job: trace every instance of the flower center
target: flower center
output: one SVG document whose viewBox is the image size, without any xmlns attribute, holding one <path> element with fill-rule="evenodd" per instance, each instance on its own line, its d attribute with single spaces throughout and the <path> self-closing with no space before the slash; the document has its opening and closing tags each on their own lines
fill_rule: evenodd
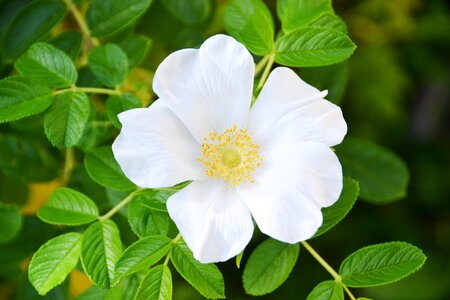
<svg viewBox="0 0 450 300">
<path fill-rule="evenodd" d="M 251 177 L 251 174 L 255 168 L 261 165 L 262 159 L 258 153 L 258 145 L 254 144 L 251 139 L 246 130 L 242 129 L 237 129 L 236 125 L 220 134 L 211 131 L 201 144 L 203 156 L 198 159 L 205 165 L 207 175 L 214 178 L 223 178 L 229 181 L 232 186 L 241 184 L 243 181 L 254 182 Z"/>
</svg>

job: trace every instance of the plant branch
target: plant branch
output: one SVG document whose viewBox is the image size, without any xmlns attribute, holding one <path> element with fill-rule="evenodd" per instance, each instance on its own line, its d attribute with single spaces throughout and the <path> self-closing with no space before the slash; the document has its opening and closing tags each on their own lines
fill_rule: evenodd
<svg viewBox="0 0 450 300">
<path fill-rule="evenodd" d="M 274 62 L 275 56 L 273 53 L 268 56 L 267 64 L 261 77 L 256 90 L 258 91 L 262 88 L 270 73 L 273 64 Z"/>
<path fill-rule="evenodd" d="M 99 221 L 103 221 L 110 218 L 111 217 L 118 211 L 129 203 L 129 202 L 143 189 L 139 188 L 137 189 L 131 193 L 119 203 L 115 206 L 109 211 L 104 215 L 99 217 Z"/>
<path fill-rule="evenodd" d="M 67 148 L 65 152 L 65 160 L 63 172 L 63 176 L 62 181 L 63 179 L 64 184 L 68 182 L 70 178 L 72 169 L 73 169 L 75 163 L 74 162 L 74 152 L 73 148 Z"/>
<path fill-rule="evenodd" d="M 84 37 L 88 40 L 91 41 L 92 45 L 97 46 L 100 44 L 97 38 L 92 37 L 90 30 L 85 21 L 83 16 L 76 6 L 72 1 L 73 0 L 63 0 L 68 8 L 71 12 L 80 28 Z"/>
<path fill-rule="evenodd" d="M 105 94 L 112 95 L 119 95 L 122 93 L 121 92 L 115 89 L 99 88 L 82 87 L 78 87 L 74 86 L 74 87 L 69 88 L 56 91 L 52 94 L 56 95 L 64 93 L 70 91 L 74 91 L 72 92 L 79 91 L 89 93 Z"/>
<path fill-rule="evenodd" d="M 255 76 L 257 76 L 263 69 L 270 57 L 270 55 L 267 55 L 263 57 L 258 63 L 255 68 Z"/>
</svg>

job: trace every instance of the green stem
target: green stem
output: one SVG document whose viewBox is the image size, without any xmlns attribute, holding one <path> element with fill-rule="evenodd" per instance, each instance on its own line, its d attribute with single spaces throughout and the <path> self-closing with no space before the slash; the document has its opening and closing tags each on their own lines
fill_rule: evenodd
<svg viewBox="0 0 450 300">
<path fill-rule="evenodd" d="M 56 95 L 64 93 L 70 91 L 74 91 L 72 92 L 79 91 L 89 93 L 105 94 L 112 95 L 119 95 L 122 93 L 121 92 L 115 89 L 98 88 L 82 87 L 78 87 L 74 86 L 74 87 L 69 88 L 56 91 L 52 94 Z"/>
<path fill-rule="evenodd" d="M 164 261 L 164 265 L 166 265 L 167 266 L 169 261 L 171 257 L 172 252 L 172 248 L 171 248 Z M 178 233 L 178 235 L 172 240 L 172 244 L 174 244 L 174 245 L 178 243 L 178 242 L 182 237 L 180 233 Z"/>
<path fill-rule="evenodd" d="M 118 204 L 115 206 L 109 211 L 104 215 L 99 217 L 99 221 L 103 221 L 110 218 L 111 217 L 118 211 L 129 203 L 129 202 L 143 189 L 139 188 L 137 189 L 131 193 Z"/>
<path fill-rule="evenodd" d="M 63 182 L 66 183 L 69 181 L 72 169 L 73 169 L 75 163 L 74 162 L 74 152 L 73 148 L 67 148 L 65 152 L 65 160 L 63 172 Z"/>
<path fill-rule="evenodd" d="M 355 297 L 344 283 L 342 283 L 342 279 L 340 275 L 319 255 L 306 241 L 300 242 L 316 260 L 330 273 L 337 283 L 341 285 L 352 300 L 356 300 L 356 298 Z"/>
<path fill-rule="evenodd" d="M 73 0 L 63 0 L 68 8 L 70 10 L 79 26 L 85 39 L 87 39 L 91 41 L 91 42 L 94 46 L 98 46 L 100 44 L 98 40 L 92 36 L 88 26 L 82 14 L 81 13 L 72 1 Z"/>
<path fill-rule="evenodd" d="M 275 56 L 274 54 L 270 54 L 268 57 L 268 60 L 266 66 L 262 75 L 259 82 L 256 90 L 258 91 L 262 88 L 270 73 L 272 66 L 274 62 Z"/>
<path fill-rule="evenodd" d="M 257 76 L 262 70 L 266 64 L 270 57 L 270 55 L 267 55 L 263 57 L 258 63 L 255 68 L 255 76 Z"/>
</svg>

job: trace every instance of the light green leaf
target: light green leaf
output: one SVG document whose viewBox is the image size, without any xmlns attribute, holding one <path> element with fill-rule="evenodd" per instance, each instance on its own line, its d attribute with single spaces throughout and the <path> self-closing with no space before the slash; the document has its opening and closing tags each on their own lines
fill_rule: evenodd
<svg viewBox="0 0 450 300">
<path fill-rule="evenodd" d="M 71 232 L 59 236 L 50 240 L 40 247 L 38 251 L 33 255 L 28 271 L 29 280 L 36 289 L 40 295 L 44 295 L 54 287 L 64 281 L 66 277 L 75 267 L 79 258 L 82 238 L 82 234 Z"/>
<path fill-rule="evenodd" d="M 130 26 L 137 21 L 138 18 L 144 14 L 152 2 L 152 0 L 110 0 L 106 1 L 102 0 L 92 0 L 86 14 L 88 23 L 92 34 L 97 37 L 102 37 L 110 35 L 120 31 Z"/>
<path fill-rule="evenodd" d="M 67 54 L 51 45 L 46 43 L 39 42 L 39 43 L 32 44 L 25 54 L 15 62 L 15 67 L 19 73 L 32 79 L 44 85 L 54 88 L 63 88 L 72 86 L 77 81 L 77 71 L 71 59 Z"/>
<path fill-rule="evenodd" d="M 22 217 L 20 211 L 17 207 L 0 203 L 0 244 L 4 244 L 14 239 L 19 232 L 22 226 Z"/>
<path fill-rule="evenodd" d="M 140 100 L 132 94 L 128 93 L 118 95 L 113 95 L 108 98 L 105 105 L 105 111 L 109 119 L 115 127 L 120 129 L 121 125 L 117 117 L 118 114 L 122 112 L 130 109 L 142 107 Z"/>
<path fill-rule="evenodd" d="M 93 282 L 100 287 L 104 288 L 108 288 L 112 287 L 112 282 L 114 274 L 114 268 L 116 263 L 120 257 L 122 252 L 122 246 L 119 234 L 119 230 L 114 222 L 110 220 L 107 220 L 102 222 L 97 222 L 90 225 L 84 233 L 83 238 L 81 252 L 81 261 L 85 272 L 91 280 Z"/>
<path fill-rule="evenodd" d="M 42 221 L 52 224 L 75 226 L 89 223 L 96 220 L 99 214 L 96 204 L 89 198 L 83 194 L 72 189 L 61 187 L 54 191 L 50 196 L 46 203 L 38 210 L 37 215 Z"/>
<path fill-rule="evenodd" d="M 114 88 L 124 81 L 128 72 L 128 63 L 126 54 L 120 47 L 115 44 L 110 43 L 103 46 L 98 46 L 90 51 L 88 59 L 90 69 L 101 83 L 109 87 Z"/>
<path fill-rule="evenodd" d="M 293 31 L 299 28 L 307 25 L 311 23 L 325 13 L 329 13 L 333 14 L 334 12 L 332 7 L 331 0 L 277 0 L 277 13 L 282 23 L 282 28 L 285 33 Z"/>
<path fill-rule="evenodd" d="M 140 283 L 140 280 L 137 275 L 133 275 L 125 278 L 124 278 L 123 282 L 120 287 L 121 292 L 120 295 L 120 299 L 135 299 L 135 297 L 138 291 Z"/>
<path fill-rule="evenodd" d="M 81 33 L 77 31 L 65 31 L 60 34 L 49 41 L 48 43 L 59 49 L 63 51 L 75 62 L 77 58 L 81 48 L 83 39 Z"/>
<path fill-rule="evenodd" d="M 134 67 L 140 63 L 144 58 L 147 54 L 150 47 L 152 43 L 152 40 L 145 36 L 141 35 L 133 35 L 119 42 L 118 45 L 126 54 L 128 59 L 128 64 L 130 69 Z"/>
<path fill-rule="evenodd" d="M 307 300 L 344 300 L 344 298 L 343 289 L 341 285 L 336 282 L 331 280 L 327 280 L 327 281 L 322 282 L 315 287 L 312 292 L 308 295 Z"/>
<path fill-rule="evenodd" d="M 158 265 L 150 270 L 145 276 L 141 283 L 137 294 L 136 299 L 157 300 L 172 300 L 172 279 L 170 269 L 165 265 Z"/>
<path fill-rule="evenodd" d="M 343 261 L 339 269 L 339 273 L 342 278 L 342 282 L 348 286 L 353 287 L 365 287 L 376 286 L 391 283 L 399 280 L 413 273 L 422 267 L 426 259 L 426 257 L 420 249 L 410 244 L 403 242 L 389 242 L 365 247 L 360 249 L 349 256 Z"/>
<path fill-rule="evenodd" d="M 115 269 L 115 276 L 114 281 L 116 282 L 124 277 L 132 274 L 140 270 L 148 267 L 154 264 L 167 254 L 172 245 L 171 240 L 164 236 L 148 236 L 137 241 L 127 248 L 123 253 L 120 259 L 117 261 Z"/>
<path fill-rule="evenodd" d="M 330 13 L 326 13 L 316 20 L 310 24 L 308 25 L 311 26 L 315 26 L 331 28 L 342 32 L 343 33 L 347 34 L 348 32 L 346 23 L 338 16 Z"/>
<path fill-rule="evenodd" d="M 101 185 L 108 188 L 119 190 L 129 191 L 135 188 L 135 185 L 127 178 L 114 158 L 111 147 L 107 146 L 96 148 L 90 152 L 85 157 L 84 164 L 87 172 L 92 179 Z"/>
<path fill-rule="evenodd" d="M 224 25 L 229 34 L 241 42 L 254 54 L 263 56 L 271 53 L 273 49 L 274 40 L 274 28 L 272 16 L 269 10 L 262 0 L 252 0 L 246 1 L 236 0 L 232 0 L 226 8 L 224 18 Z"/>
<path fill-rule="evenodd" d="M 283 36 L 277 40 L 275 47 L 276 56 L 275 61 L 280 64 L 292 67 L 308 67 L 329 65 L 340 62 L 350 57 L 356 47 L 355 45 L 347 35 L 339 31 L 333 29 L 322 27 L 304 27 Z"/>
<path fill-rule="evenodd" d="M 239 270 L 240 268 L 241 262 L 243 257 L 244 251 L 244 250 L 240 252 L 236 257 L 236 265 Z"/>
<path fill-rule="evenodd" d="M 183 23 L 190 25 L 199 23 L 205 21 L 211 13 L 213 5 L 211 0 L 192 0 L 188 1 L 184 0 L 160 0 L 166 9 L 172 15 L 177 19 Z"/>
<path fill-rule="evenodd" d="M 297 260 L 299 251 L 299 244 L 288 244 L 269 238 L 259 245 L 251 254 L 245 266 L 243 276 L 243 283 L 245 291 L 251 295 L 258 296 L 270 293 L 276 289 L 287 279 Z"/>
<path fill-rule="evenodd" d="M 3 40 L 3 56 L 9 59 L 14 59 L 23 54 L 30 45 L 37 41 L 46 34 L 62 19 L 66 12 L 66 7 L 61 1 L 42 0 L 40 1 L 34 1 L 22 9 L 12 22 L 7 31 Z"/>
<path fill-rule="evenodd" d="M 339 198 L 337 202 L 331 206 L 322 209 L 323 218 L 323 222 L 321 226 L 315 234 L 314 237 L 320 236 L 321 235 L 333 227 L 344 218 L 353 206 L 358 196 L 359 192 L 359 186 L 357 181 L 350 178 L 344 178 L 343 189 Z"/>
<path fill-rule="evenodd" d="M 0 80 L 0 123 L 13 121 L 42 112 L 44 110 L 51 105 L 53 98 L 52 90 L 30 79 L 23 76 L 13 76 Z"/>
<path fill-rule="evenodd" d="M 138 202 L 141 202 L 141 205 L 147 208 L 158 211 L 167 212 L 166 203 L 168 198 L 174 194 L 178 190 L 175 188 L 173 189 L 146 189 L 139 191 L 136 195 Z"/>
<path fill-rule="evenodd" d="M 356 179 L 360 185 L 360 195 L 363 199 L 376 204 L 387 203 L 405 196 L 407 191 L 407 187 L 409 180 L 409 173 L 405 164 L 399 157 L 389 150 L 373 143 L 365 140 L 354 138 L 347 138 L 342 144 L 336 147 L 336 152 L 343 167 L 344 175 Z"/>
<path fill-rule="evenodd" d="M 218 268 L 213 264 L 203 264 L 196 260 L 187 245 L 182 240 L 172 248 L 171 260 L 179 274 L 197 290 L 201 294 L 206 298 L 213 299 L 225 298 L 223 277 Z"/>
<path fill-rule="evenodd" d="M 44 127 L 47 137 L 53 145 L 59 148 L 69 148 L 75 145 L 80 141 L 89 118 L 90 110 L 90 105 L 88 96 L 82 92 L 66 92 L 56 96 L 52 105 L 45 115 L 44 122 Z"/>
</svg>

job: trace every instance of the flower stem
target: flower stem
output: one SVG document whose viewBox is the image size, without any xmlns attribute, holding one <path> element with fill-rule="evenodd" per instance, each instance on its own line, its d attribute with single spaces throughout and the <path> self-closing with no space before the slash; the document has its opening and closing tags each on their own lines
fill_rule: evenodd
<svg viewBox="0 0 450 300">
<path fill-rule="evenodd" d="M 89 93 L 105 94 L 112 95 L 119 95 L 122 93 L 119 91 L 114 89 L 98 88 L 82 87 L 78 87 L 74 86 L 74 87 L 69 88 L 56 91 L 52 94 L 56 95 L 64 93 L 70 91 L 74 91 L 72 92 L 79 91 Z"/>
<path fill-rule="evenodd" d="M 92 45 L 97 46 L 100 44 L 98 40 L 92 36 L 88 26 L 87 25 L 82 14 L 81 13 L 72 1 L 73 0 L 63 0 L 68 8 L 70 10 L 74 17 L 82 32 L 83 36 L 87 39 L 91 41 Z"/>
<path fill-rule="evenodd" d="M 103 221 L 110 218 L 111 217 L 118 211 L 125 206 L 142 190 L 141 188 L 137 188 L 136 190 L 132 192 L 125 198 L 104 215 L 99 217 L 99 221 Z"/>
<path fill-rule="evenodd" d="M 263 57 L 258 63 L 255 68 L 255 76 L 257 76 L 262 70 L 266 64 L 270 57 L 270 55 L 267 55 Z"/>
<path fill-rule="evenodd" d="M 324 268 L 326 270 L 330 273 L 337 283 L 341 285 L 348 295 L 352 300 L 356 300 L 356 298 L 355 297 L 344 283 L 342 283 L 342 279 L 340 275 L 319 255 L 306 241 L 301 242 L 301 243 L 308 251 Z"/>
<path fill-rule="evenodd" d="M 259 82 L 256 90 L 259 91 L 263 86 L 268 77 L 275 59 L 275 55 L 273 53 L 268 56 L 268 60 L 266 66 L 262 75 Z"/>
</svg>

